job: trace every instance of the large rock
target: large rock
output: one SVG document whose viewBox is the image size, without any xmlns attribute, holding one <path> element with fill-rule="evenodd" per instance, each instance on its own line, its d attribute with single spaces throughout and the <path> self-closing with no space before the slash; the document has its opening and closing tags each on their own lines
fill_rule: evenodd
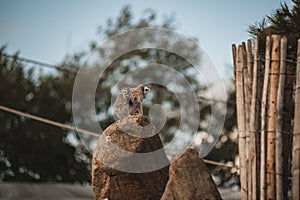
<svg viewBox="0 0 300 200">
<path fill-rule="evenodd" d="M 142 200 L 152 199 L 155 200 L 160 199 L 168 179 L 168 166 L 169 162 L 162 148 L 163 146 L 159 137 L 155 132 L 155 128 L 146 117 L 139 115 L 125 118 L 109 126 L 103 133 L 99 139 L 97 146 L 94 152 L 92 163 L 92 186 L 94 194 L 96 200 L 104 199 L 123 200 Z"/>
<path fill-rule="evenodd" d="M 188 149 L 181 155 L 182 156 L 170 165 L 169 174 L 169 180 L 161 200 L 181 200 L 216 199 L 221 199 L 220 195 L 211 177 L 208 169 L 205 164 L 199 156 L 197 152 L 191 149 Z"/>
</svg>

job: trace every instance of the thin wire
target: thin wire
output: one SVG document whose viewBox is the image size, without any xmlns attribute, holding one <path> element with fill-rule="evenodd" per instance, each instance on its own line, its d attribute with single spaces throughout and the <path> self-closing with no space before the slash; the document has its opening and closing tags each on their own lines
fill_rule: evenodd
<svg viewBox="0 0 300 200">
<path fill-rule="evenodd" d="M 229 168 L 233 168 L 240 169 L 236 166 L 235 166 L 228 164 L 218 162 L 205 159 L 202 160 L 205 162 L 205 163 L 217 166 L 227 167 Z"/>
<path fill-rule="evenodd" d="M 0 105 L 0 110 L 1 110 L 12 113 L 22 116 L 38 121 L 51 125 L 62 128 L 70 130 L 79 132 L 85 134 L 93 136 L 99 137 L 99 134 L 86 130 L 78 128 L 68 125 L 64 124 L 51 120 L 41 117 L 26 113 L 10 108 L 9 108 L 5 106 Z"/>
<path fill-rule="evenodd" d="M 26 58 L 13 55 L 11 55 L 3 53 L 2 55 L 7 58 L 21 61 L 22 62 L 30 63 L 33 64 L 38 65 L 40 66 L 49 68 L 54 69 L 65 72 L 67 72 L 71 73 L 76 74 L 76 71 L 73 69 L 69 68 L 65 68 L 55 65 L 39 61 L 31 59 Z"/>
<path fill-rule="evenodd" d="M 284 59 L 286 60 L 280 59 L 267 59 L 259 58 L 261 59 L 256 59 L 253 61 L 265 62 L 266 60 L 271 61 L 277 61 L 277 62 L 281 61 L 295 64 L 297 63 L 297 61 L 289 59 Z"/>
<path fill-rule="evenodd" d="M 277 176 L 279 175 L 282 176 L 289 176 L 287 174 L 283 173 L 277 173 L 266 171 L 266 174 L 278 175 Z M 288 177 L 288 179 L 292 180 L 292 177 Z"/>
</svg>

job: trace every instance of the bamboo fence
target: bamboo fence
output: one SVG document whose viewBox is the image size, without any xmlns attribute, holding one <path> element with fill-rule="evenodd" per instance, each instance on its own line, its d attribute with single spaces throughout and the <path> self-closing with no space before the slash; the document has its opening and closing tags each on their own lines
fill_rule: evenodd
<svg viewBox="0 0 300 200">
<path fill-rule="evenodd" d="M 287 59 L 288 49 L 288 43 L 287 38 L 279 35 L 273 35 L 266 38 L 264 59 L 259 53 L 259 41 L 255 38 L 253 46 L 251 40 L 238 46 L 232 45 L 236 94 L 237 121 L 239 152 L 239 162 L 241 190 L 241 199 L 299 199 L 299 189 L 300 171 L 299 167 L 300 133 L 300 40 L 298 40 L 298 46 L 297 61 L 292 61 Z M 297 66 L 297 74 L 294 73 Z M 289 109 L 294 109 L 291 113 Z"/>
</svg>

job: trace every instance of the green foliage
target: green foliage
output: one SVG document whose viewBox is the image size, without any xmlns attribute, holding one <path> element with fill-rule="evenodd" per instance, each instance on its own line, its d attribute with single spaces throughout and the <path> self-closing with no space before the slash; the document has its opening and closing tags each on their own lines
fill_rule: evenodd
<svg viewBox="0 0 300 200">
<path fill-rule="evenodd" d="M 1 111 L 0 116 L 1 127 L 0 132 L 0 180 L 5 181 L 18 181 L 35 182 L 39 181 L 86 182 L 90 181 L 90 175 L 88 169 L 89 159 L 78 156 L 84 153 L 89 156 L 81 146 L 73 146 L 66 142 L 68 135 L 73 134 L 65 130 L 12 114 Z M 40 76 L 36 81 L 34 75 L 34 69 L 25 70 L 23 65 L 19 62 L 15 60 L 9 60 L 3 54 L 5 50 L 2 50 L 0 56 L 0 68 L 1 72 L 0 85 L 0 93 L 1 91 L 0 101 L 2 105 L 20 110 L 64 123 L 70 123 L 71 115 L 71 109 L 70 105 L 72 86 L 72 81 L 63 79 L 59 76 Z"/>
<path fill-rule="evenodd" d="M 250 25 L 248 31 L 253 38 L 258 37 L 260 46 L 260 53 L 262 57 L 265 53 L 265 48 L 266 36 L 274 34 L 279 34 L 287 37 L 288 41 L 288 59 L 296 60 L 297 45 L 297 41 L 300 37 L 300 0 L 293 0 L 294 4 L 292 8 L 289 8 L 286 3 L 281 4 L 280 8 L 270 15 L 267 15 L 261 22 Z"/>
</svg>

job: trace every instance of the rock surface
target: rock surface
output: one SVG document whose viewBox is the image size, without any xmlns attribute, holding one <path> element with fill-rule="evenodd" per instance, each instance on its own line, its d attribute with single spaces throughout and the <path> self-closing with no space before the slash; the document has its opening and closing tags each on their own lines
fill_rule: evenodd
<svg viewBox="0 0 300 200">
<path fill-rule="evenodd" d="M 169 162 L 162 148 L 163 146 L 159 137 L 155 132 L 155 128 L 145 116 L 140 115 L 136 116 L 130 116 L 119 121 L 109 126 L 103 133 L 99 139 L 97 146 L 94 152 L 92 163 L 92 187 L 94 194 L 95 200 L 105 199 L 122 200 L 131 199 L 129 200 L 151 199 L 155 200 L 160 199 L 168 179 L 168 166 Z M 164 166 L 162 169 L 160 165 Z"/>
<path fill-rule="evenodd" d="M 205 164 L 199 156 L 197 152 L 191 149 L 187 149 L 177 160 L 170 165 L 169 174 L 170 177 L 163 195 L 161 200 L 181 200 L 216 199 L 221 199 L 220 195 L 211 177 L 208 169 Z"/>
</svg>

